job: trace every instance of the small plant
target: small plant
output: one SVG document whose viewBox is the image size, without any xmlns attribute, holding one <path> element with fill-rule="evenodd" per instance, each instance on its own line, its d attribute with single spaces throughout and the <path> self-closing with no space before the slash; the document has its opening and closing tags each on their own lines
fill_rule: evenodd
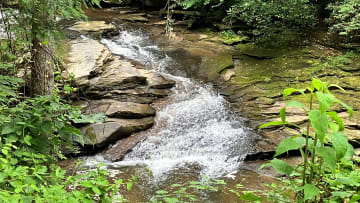
<svg viewBox="0 0 360 203">
<path fill-rule="evenodd" d="M 358 187 L 360 184 L 360 171 L 352 162 L 353 148 L 348 142 L 344 129 L 344 124 L 342 120 L 335 111 L 331 108 L 334 104 L 338 104 L 348 111 L 349 115 L 352 116 L 354 112 L 350 107 L 337 98 L 330 92 L 330 88 L 337 88 L 344 91 L 341 87 L 323 82 L 318 79 L 313 79 L 311 86 L 305 89 L 297 89 L 291 88 L 285 89 L 283 94 L 284 99 L 295 93 L 303 95 L 309 103 L 305 104 L 297 101 L 290 101 L 280 111 L 281 121 L 276 121 L 264 124 L 259 129 L 271 126 L 277 126 L 281 125 L 287 127 L 296 128 L 302 131 L 297 135 L 283 140 L 276 149 L 275 158 L 291 150 L 300 150 L 302 157 L 302 162 L 294 167 L 282 160 L 276 158 L 260 167 L 272 166 L 276 172 L 286 175 L 286 179 L 279 185 L 270 185 L 273 191 L 277 191 L 279 186 L 284 194 L 280 193 L 269 192 L 273 201 L 279 201 L 279 198 L 289 199 L 292 192 L 298 202 L 337 202 L 342 201 L 355 202 L 360 199 L 358 192 Z M 297 125 L 286 121 L 286 107 L 290 106 L 296 107 L 303 110 L 308 117 L 308 124 L 303 128 Z"/>
<path fill-rule="evenodd" d="M 223 43 L 228 45 L 232 45 L 243 42 L 248 40 L 249 38 L 245 36 L 242 36 L 241 33 L 236 34 L 234 31 L 230 30 L 228 30 L 220 32 L 220 36 L 222 39 Z"/>
</svg>

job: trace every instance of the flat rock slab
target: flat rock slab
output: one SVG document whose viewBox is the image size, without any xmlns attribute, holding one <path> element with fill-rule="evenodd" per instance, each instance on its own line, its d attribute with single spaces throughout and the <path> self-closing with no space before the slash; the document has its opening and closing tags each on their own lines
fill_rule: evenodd
<svg viewBox="0 0 360 203">
<path fill-rule="evenodd" d="M 130 14 L 119 16 L 114 20 L 119 21 L 137 22 L 140 22 L 145 23 L 149 22 L 149 19 L 144 16 L 147 14 L 141 13 L 138 13 L 134 14 Z"/>
<path fill-rule="evenodd" d="M 146 77 L 142 73 L 142 69 L 136 69 L 133 64 L 127 61 L 115 60 L 107 63 L 102 74 L 98 76 L 91 79 L 87 85 L 88 86 L 88 90 L 92 91 L 93 90 L 97 90 L 102 92 L 111 90 L 116 89 L 127 89 L 134 88 L 140 85 L 146 85 Z"/>
<path fill-rule="evenodd" d="M 78 22 L 74 25 L 72 27 L 68 28 L 69 30 L 76 31 L 82 33 L 101 32 L 113 31 L 115 28 L 115 26 L 111 24 L 106 24 L 105 21 L 81 21 L 79 22 Z"/>
<path fill-rule="evenodd" d="M 151 118 L 133 119 L 118 119 L 112 118 L 108 119 L 103 123 L 92 124 L 85 127 L 81 128 L 81 132 L 94 143 L 84 142 L 88 145 L 94 144 L 100 146 L 105 146 L 114 143 L 119 140 L 123 138 L 127 137 L 136 132 L 148 129 L 152 127 L 154 123 L 154 118 L 150 117 Z"/>
<path fill-rule="evenodd" d="M 78 40 L 73 40 L 69 42 L 70 48 L 69 56 L 67 59 L 68 61 L 66 65 L 66 70 L 70 73 L 74 74 L 76 82 L 80 85 L 88 82 L 89 77 L 97 75 L 101 73 L 104 65 L 111 58 L 111 54 L 107 47 L 95 40 L 89 39 L 76 39 Z"/>
<path fill-rule="evenodd" d="M 175 82 L 167 79 L 162 76 L 158 73 L 150 70 L 141 69 L 137 68 L 131 63 L 127 61 L 123 61 L 118 59 L 115 59 L 105 65 L 105 69 L 102 74 L 89 80 L 89 90 L 99 90 L 103 91 L 104 89 L 109 90 L 118 89 L 129 89 L 134 88 L 141 85 L 149 88 L 158 89 L 167 89 L 175 86 Z"/>
<path fill-rule="evenodd" d="M 105 92 L 107 93 L 100 96 L 100 97 L 105 98 L 114 98 L 120 101 L 127 102 L 132 102 L 144 104 L 150 104 L 157 100 L 158 99 L 164 98 L 170 95 L 171 94 L 171 90 L 165 89 L 154 89 L 148 88 L 144 87 L 146 88 L 140 88 L 124 90 L 114 90 L 110 92 Z M 99 97 L 98 91 L 92 96 Z"/>
<path fill-rule="evenodd" d="M 85 114 L 89 114 L 104 113 L 107 117 L 116 118 L 135 118 L 135 119 L 154 116 L 156 112 L 154 108 L 147 104 L 142 104 L 130 102 L 121 102 L 116 100 L 108 99 L 101 99 L 103 100 L 99 100 L 81 101 L 74 104 L 78 105 L 83 107 L 83 110 Z"/>
</svg>

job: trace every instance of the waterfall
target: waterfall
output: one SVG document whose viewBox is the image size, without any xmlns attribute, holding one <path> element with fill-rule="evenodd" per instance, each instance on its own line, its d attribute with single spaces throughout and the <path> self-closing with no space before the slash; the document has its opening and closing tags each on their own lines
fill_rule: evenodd
<svg viewBox="0 0 360 203">
<path fill-rule="evenodd" d="M 249 136 L 242 120 L 231 112 L 228 104 L 226 100 L 212 89 L 211 85 L 206 85 L 198 83 L 191 79 L 176 75 L 171 75 L 169 70 L 176 68 L 181 70 L 181 65 L 174 59 L 170 57 L 155 44 L 145 32 L 139 29 L 127 29 L 120 26 L 120 34 L 110 39 L 102 39 L 101 42 L 107 46 L 113 53 L 141 63 L 169 78 L 174 80 L 178 83 L 173 90 L 173 94 L 168 98 L 167 105 L 163 107 L 157 112 L 156 125 L 151 129 L 147 131 L 148 138 L 139 144 L 120 162 L 106 164 L 114 167 L 128 165 L 142 165 L 149 168 L 155 178 L 165 177 L 173 171 L 183 168 L 192 168 L 202 174 L 209 177 L 218 177 L 224 175 L 237 169 L 245 157 L 251 146 Z M 103 160 L 98 155 L 96 159 Z"/>
</svg>

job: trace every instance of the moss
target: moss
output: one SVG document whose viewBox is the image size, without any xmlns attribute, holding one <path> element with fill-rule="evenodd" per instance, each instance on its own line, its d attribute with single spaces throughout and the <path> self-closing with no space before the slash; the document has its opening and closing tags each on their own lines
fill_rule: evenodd
<svg viewBox="0 0 360 203">
<path fill-rule="evenodd" d="M 207 79 L 211 81 L 217 79 L 220 75 L 221 72 L 226 69 L 234 66 L 232 58 L 232 55 L 229 53 L 223 53 L 223 54 L 212 57 L 207 58 L 201 63 L 200 68 L 201 73 L 207 76 Z"/>
</svg>

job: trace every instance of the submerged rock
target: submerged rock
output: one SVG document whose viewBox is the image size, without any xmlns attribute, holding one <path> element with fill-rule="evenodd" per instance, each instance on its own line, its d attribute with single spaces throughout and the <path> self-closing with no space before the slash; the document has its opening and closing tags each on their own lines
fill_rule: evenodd
<svg viewBox="0 0 360 203">
<path fill-rule="evenodd" d="M 101 99 L 103 100 L 98 100 L 82 101 L 77 103 L 78 105 L 83 107 L 83 110 L 85 114 L 94 114 L 104 112 L 107 117 L 116 118 L 141 118 L 155 116 L 155 109 L 150 106 L 151 105 L 146 104 L 142 104 L 130 102 L 121 102 L 116 100 L 106 99 Z"/>
<path fill-rule="evenodd" d="M 107 119 L 104 123 L 92 124 L 88 126 L 81 128 L 81 132 L 85 135 L 85 137 L 89 138 L 93 143 L 86 142 L 87 145 L 92 144 L 99 145 L 97 146 L 102 146 L 114 143 L 118 140 L 127 137 L 136 132 L 148 129 L 153 126 L 154 120 L 151 116 L 150 118 L 134 119 L 117 119 L 113 118 Z"/>
</svg>

